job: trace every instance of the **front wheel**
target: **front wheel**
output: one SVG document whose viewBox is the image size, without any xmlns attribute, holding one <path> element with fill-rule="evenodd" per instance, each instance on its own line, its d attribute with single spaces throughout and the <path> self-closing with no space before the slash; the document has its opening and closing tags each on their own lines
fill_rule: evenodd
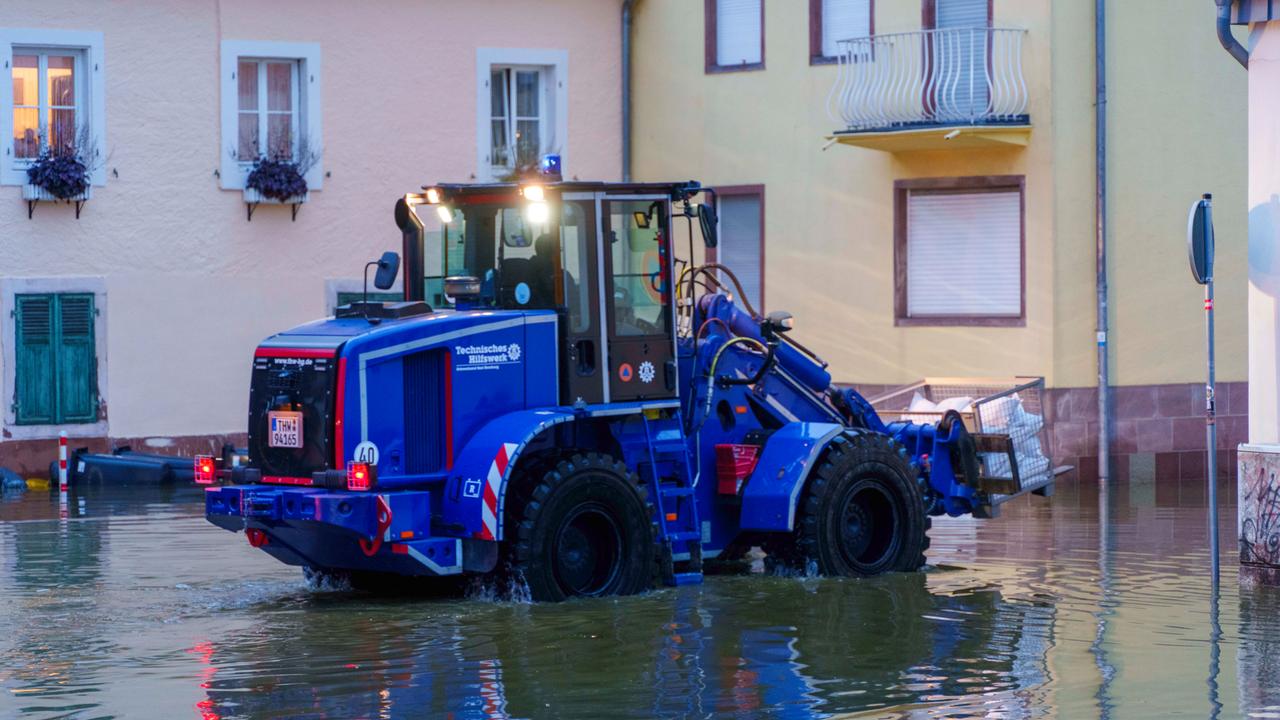
<svg viewBox="0 0 1280 720">
<path fill-rule="evenodd" d="M 924 566 L 928 523 L 920 489 L 905 451 L 889 437 L 875 432 L 853 431 L 834 440 L 809 481 L 797 515 L 795 533 L 783 541 L 779 560 L 804 567 L 814 566 L 818 573 L 831 576 L 867 576 L 896 571 L 912 571 Z"/>
<path fill-rule="evenodd" d="M 621 463 L 601 454 L 587 453 L 560 462 L 542 477 L 521 507 L 513 508 L 508 554 L 513 571 L 524 580 L 534 601 L 560 601 L 573 597 L 633 594 L 648 588 L 653 574 L 653 547 L 650 511 L 636 477 Z"/>
</svg>

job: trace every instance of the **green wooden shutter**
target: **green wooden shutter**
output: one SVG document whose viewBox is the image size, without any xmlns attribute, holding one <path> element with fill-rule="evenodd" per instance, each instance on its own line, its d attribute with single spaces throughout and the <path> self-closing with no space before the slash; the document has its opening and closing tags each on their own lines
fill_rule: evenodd
<svg viewBox="0 0 1280 720">
<path fill-rule="evenodd" d="M 66 294 L 58 296 L 58 351 L 57 378 L 59 423 L 89 423 L 97 420 L 96 364 L 94 334 L 94 299 L 92 294 Z"/>
<path fill-rule="evenodd" d="M 55 422 L 56 398 L 55 371 L 54 296 L 46 295 L 16 295 L 16 420 L 18 424 L 49 424 Z"/>
</svg>

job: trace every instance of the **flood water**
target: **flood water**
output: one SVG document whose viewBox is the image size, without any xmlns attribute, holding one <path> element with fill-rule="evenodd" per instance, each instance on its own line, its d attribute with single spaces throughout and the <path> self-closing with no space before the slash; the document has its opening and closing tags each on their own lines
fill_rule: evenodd
<svg viewBox="0 0 1280 720">
<path fill-rule="evenodd" d="M 534 606 L 479 597 L 466 599 L 378 598 L 348 590 L 310 588 L 296 568 L 285 567 L 203 520 L 200 493 L 124 490 L 73 497 L 67 520 L 45 492 L 0 501 L 0 718 L 376 718 L 995 717 L 1280 717 L 1280 590 L 1240 586 L 1234 552 L 1235 506 L 1222 507 L 1223 572 L 1214 625 L 1203 486 L 1163 483 L 1110 488 L 1062 483 L 1055 498 L 1019 498 L 997 520 L 936 520 L 928 572 L 860 580 L 742 576 L 711 576 L 705 584 L 624 598 Z"/>
</svg>

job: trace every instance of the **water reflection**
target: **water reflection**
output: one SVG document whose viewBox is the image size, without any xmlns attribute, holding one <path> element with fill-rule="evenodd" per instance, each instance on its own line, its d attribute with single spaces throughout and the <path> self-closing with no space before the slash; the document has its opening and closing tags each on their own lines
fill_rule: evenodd
<svg viewBox="0 0 1280 720">
<path fill-rule="evenodd" d="M 705 585 L 629 598 L 542 606 L 469 599 L 375 598 L 343 590 L 309 589 L 298 575 L 202 520 L 198 493 L 166 503 L 154 497 L 101 493 L 84 495 L 84 512 L 59 522 L 56 502 L 32 495 L 0 506 L 0 717 L 398 718 L 611 717 L 815 718 L 843 714 L 870 717 L 1149 717 L 1176 714 L 1236 716 L 1273 712 L 1280 703 L 1280 596 L 1271 588 L 1238 588 L 1231 560 L 1219 596 L 1207 576 L 1203 489 L 1062 487 L 1052 502 L 1020 501 L 997 521 L 943 521 L 934 528 L 930 572 L 857 581 L 762 577 L 713 577 Z"/>
</svg>

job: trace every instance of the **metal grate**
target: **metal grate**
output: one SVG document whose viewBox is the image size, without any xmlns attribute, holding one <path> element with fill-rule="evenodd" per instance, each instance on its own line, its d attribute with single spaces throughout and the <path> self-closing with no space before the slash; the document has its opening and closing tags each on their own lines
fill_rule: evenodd
<svg viewBox="0 0 1280 720">
<path fill-rule="evenodd" d="M 1053 468 L 1049 453 L 1048 432 L 1045 425 L 1044 378 L 1016 377 L 1010 378 L 930 378 L 889 391 L 869 401 L 885 422 L 906 421 L 924 424 L 935 424 L 941 420 L 945 411 L 910 411 L 911 402 L 917 394 L 933 403 L 954 399 L 971 398 L 965 409 L 957 409 L 967 429 L 976 433 L 1008 435 L 1012 441 L 1022 488 L 1050 480 Z M 1000 479 L 1012 479 L 1012 468 L 1005 454 L 985 453 L 980 455 L 983 476 Z"/>
<path fill-rule="evenodd" d="M 419 474 L 439 471 L 444 465 L 444 443 L 445 419 L 443 415 L 443 389 L 444 350 L 433 350 L 406 355 L 403 360 L 404 398 L 404 429 L 405 469 L 407 474 Z"/>
</svg>

